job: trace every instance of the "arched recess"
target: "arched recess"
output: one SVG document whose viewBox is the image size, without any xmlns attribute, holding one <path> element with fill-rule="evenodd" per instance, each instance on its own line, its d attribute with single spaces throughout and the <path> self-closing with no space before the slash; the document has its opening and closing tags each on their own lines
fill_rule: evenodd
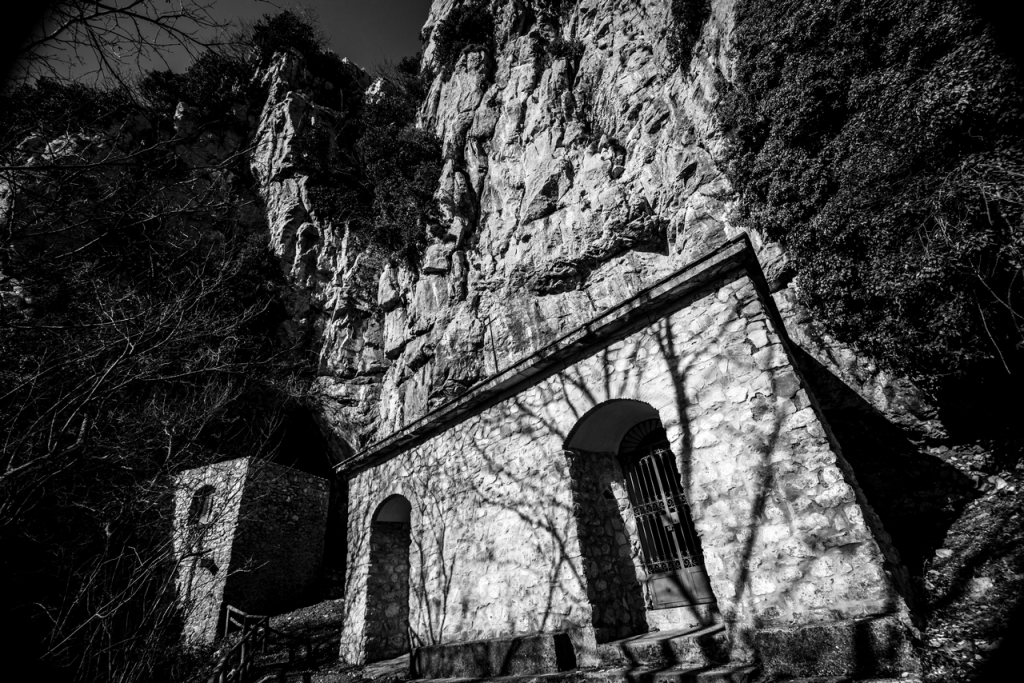
<svg viewBox="0 0 1024 683">
<path fill-rule="evenodd" d="M 616 399 L 599 404 L 585 414 L 567 435 L 563 447 L 570 459 L 575 494 L 580 495 L 578 525 L 588 585 L 613 589 L 591 591 L 595 630 L 600 641 L 604 632 L 617 638 L 646 629 L 646 610 L 715 603 L 704 568 L 699 539 L 690 516 L 676 461 L 657 410 L 645 402 L 629 399 Z M 640 545 L 639 572 L 630 559 L 628 568 L 615 555 L 630 557 L 633 545 Z M 594 498 L 596 490 L 604 500 L 603 508 Z M 635 605 L 638 601 L 645 616 L 639 616 Z M 614 594 L 627 596 L 625 603 Z M 611 546 L 611 555 L 602 549 Z M 623 533 L 618 530 L 628 520 Z"/>
<path fill-rule="evenodd" d="M 213 521 L 214 515 L 214 507 L 213 503 L 214 499 L 215 487 L 211 485 L 203 485 L 194 492 L 190 504 L 187 521 L 190 527 L 203 526 L 209 525 Z"/>
<path fill-rule="evenodd" d="M 374 662 L 399 656 L 409 651 L 409 595 L 411 526 L 410 521 L 411 503 L 402 495 L 393 495 L 383 501 L 378 507 L 371 520 L 369 570 L 367 580 L 365 631 L 366 662 Z"/>
<path fill-rule="evenodd" d="M 569 450 L 582 450 L 594 452 L 617 452 L 622 438 L 632 427 L 641 422 L 652 419 L 661 419 L 658 411 L 648 403 L 632 399 L 611 399 L 595 406 L 582 416 L 570 431 L 564 441 L 563 448 Z"/>
</svg>

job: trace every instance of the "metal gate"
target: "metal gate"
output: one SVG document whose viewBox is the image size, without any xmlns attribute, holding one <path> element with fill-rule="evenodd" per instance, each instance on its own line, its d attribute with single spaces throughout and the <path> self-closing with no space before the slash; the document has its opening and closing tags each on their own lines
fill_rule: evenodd
<svg viewBox="0 0 1024 683">
<path fill-rule="evenodd" d="M 658 608 L 682 606 L 715 602 L 704 564 L 698 535 L 693 524 L 685 494 L 682 490 L 676 462 L 666 439 L 656 439 L 652 445 L 650 439 L 642 439 L 645 444 L 622 457 L 628 496 L 636 522 L 652 607 Z"/>
</svg>

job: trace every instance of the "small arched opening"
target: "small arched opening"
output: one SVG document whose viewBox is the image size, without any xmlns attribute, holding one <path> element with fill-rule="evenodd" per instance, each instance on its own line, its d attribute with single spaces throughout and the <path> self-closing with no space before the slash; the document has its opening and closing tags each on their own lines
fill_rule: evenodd
<svg viewBox="0 0 1024 683">
<path fill-rule="evenodd" d="M 211 485 L 202 485 L 193 493 L 189 507 L 187 520 L 190 527 L 209 525 L 213 520 L 214 505 L 213 507 L 215 487 Z"/>
<path fill-rule="evenodd" d="M 625 399 L 603 402 L 582 417 L 568 435 L 563 445 L 570 459 L 575 492 L 580 496 L 578 526 L 588 584 L 598 589 L 589 591 L 594 611 L 594 625 L 599 641 L 647 630 L 647 611 L 715 603 L 704 565 L 700 541 L 692 520 L 676 461 L 657 410 L 642 401 Z"/>
<path fill-rule="evenodd" d="M 396 657 L 409 652 L 409 594 L 411 526 L 410 522 L 411 504 L 402 495 L 393 495 L 385 500 L 378 508 L 371 521 L 369 571 L 367 579 L 367 596 L 365 626 L 366 659 L 367 663 Z"/>
</svg>

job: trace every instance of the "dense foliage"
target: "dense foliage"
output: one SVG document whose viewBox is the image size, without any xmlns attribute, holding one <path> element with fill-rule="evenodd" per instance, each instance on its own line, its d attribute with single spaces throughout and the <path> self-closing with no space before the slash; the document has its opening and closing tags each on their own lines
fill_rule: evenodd
<svg viewBox="0 0 1024 683">
<path fill-rule="evenodd" d="M 328 52 L 313 30 L 286 13 L 258 21 L 245 35 L 253 50 L 206 52 L 183 74 L 150 72 L 133 91 L 125 87 L 108 90 L 45 79 L 9 90 L 0 100 L 0 401 L 0 579 L 19 590 L 0 598 L 0 617 L 23 625 L 11 644 L 28 659 L 42 660 L 40 675 L 52 679 L 144 681 L 192 678 L 205 659 L 182 649 L 171 536 L 172 476 L 181 470 L 243 455 L 282 459 L 282 440 L 302 438 L 288 425 L 303 421 L 302 388 L 316 362 L 282 330 L 284 285 L 278 260 L 269 253 L 246 155 L 215 142 L 252 136 L 250 113 L 262 106 L 258 69 L 269 64 L 275 49 L 298 49 L 313 75 L 309 97 L 340 112 L 320 117 L 304 144 L 317 146 L 318 136 L 330 136 L 333 154 L 309 150 L 310 194 L 324 199 L 327 219 L 350 220 L 366 248 L 388 255 L 416 255 L 436 210 L 432 197 L 441 168 L 438 140 L 412 126 L 425 90 L 414 58 L 387 69 L 382 91 L 365 103 L 357 72 Z M 190 105 L 195 129 L 174 128 L 171 117 L 180 100 Z"/>
<path fill-rule="evenodd" d="M 8 170 L 0 172 L 6 212 L 0 237 L 0 357 L 0 421 L 5 427 L 0 449 L 0 566 L 5 585 L 20 587 L 3 611 L 6 619 L 18 618 L 26 650 L 80 680 L 173 680 L 181 665 L 173 585 L 174 565 L 170 544 L 170 476 L 182 469 L 242 455 L 267 455 L 273 448 L 276 416 L 288 402 L 295 371 L 276 330 L 282 315 L 279 265 L 268 251 L 260 228 L 244 220 L 227 179 L 237 172 L 238 161 L 197 172 L 184 165 L 138 108 L 133 111 L 126 94 L 43 82 L 11 92 L 2 103 L 5 124 L 0 153 Z M 23 137 L 42 105 L 47 119 Z"/>
<path fill-rule="evenodd" d="M 382 67 L 375 94 L 360 102 L 358 113 L 345 119 L 339 138 L 347 149 L 322 163 L 312 165 L 308 191 L 315 207 L 322 215 L 348 222 L 366 247 L 382 258 L 415 261 L 426 243 L 428 226 L 439 221 L 434 195 L 442 168 L 440 143 L 436 136 L 415 126 L 416 113 L 426 91 L 425 84 L 418 72 L 418 58 L 406 58 L 395 65 Z M 308 144 L 316 147 L 315 139 Z"/>
<path fill-rule="evenodd" d="M 667 44 L 669 59 L 675 68 L 687 68 L 692 58 L 692 52 L 703 27 L 711 13 L 710 0 L 671 0 L 671 21 L 667 34 Z"/>
<path fill-rule="evenodd" d="M 418 59 L 405 59 L 388 74 L 386 95 L 365 104 L 361 117 L 362 130 L 357 145 L 365 175 L 372 193 L 367 219 L 372 241 L 390 255 L 402 255 L 413 259 L 426 243 L 428 224 L 439 220 L 434 195 L 442 169 L 440 141 L 433 134 L 414 127 L 416 113 L 427 92 L 418 72 Z"/>
<path fill-rule="evenodd" d="M 41 78 L 32 86 L 19 86 L 0 96 L 0 104 L 3 108 L 3 124 L 0 128 L 0 142 L 8 152 L 34 132 L 38 132 L 40 122 L 51 121 L 58 127 L 65 121 L 76 120 L 89 120 L 98 125 L 109 125 L 115 122 L 119 123 L 136 110 L 135 104 L 129 93 L 123 89 L 111 89 L 101 90 L 77 83 L 68 83 L 48 78 Z"/>
<path fill-rule="evenodd" d="M 232 106 L 244 101 L 250 94 L 248 90 L 253 71 L 250 64 L 223 53 L 208 51 L 199 56 L 184 73 L 180 74 L 169 71 L 150 71 L 139 81 L 139 91 L 143 98 L 151 104 L 155 110 L 164 114 L 173 113 L 178 103 L 183 102 L 193 107 L 198 120 L 204 122 L 220 121 L 228 114 Z"/>
<path fill-rule="evenodd" d="M 1020 327 L 1024 261 L 1022 116 L 1024 105 L 1019 71 L 995 42 L 991 29 L 973 11 L 971 3 L 936 0 L 791 0 L 775 3 L 745 1 L 739 6 L 735 43 L 737 55 L 736 87 L 724 109 L 733 147 L 730 175 L 742 197 L 743 220 L 784 245 L 795 266 L 802 294 L 827 326 L 870 353 L 932 385 L 990 364 L 1016 372 L 1024 342 Z"/>
<path fill-rule="evenodd" d="M 226 147 L 209 158 L 209 141 L 245 128 L 245 118 L 222 119 L 236 105 L 260 107 L 252 82 L 258 62 L 223 51 L 203 54 L 185 74 L 151 74 L 139 85 L 143 100 L 126 88 L 104 90 L 45 79 L 7 91 L 0 100 L 0 353 L 0 424 L 0 575 L 5 585 L 19 587 L 0 598 L 0 616 L 21 626 L 11 645 L 27 658 L 43 661 L 38 675 L 50 679 L 145 681 L 187 679 L 197 661 L 182 649 L 171 536 L 171 477 L 180 470 L 240 456 L 275 457 L 295 415 L 302 385 L 316 364 L 279 328 L 285 314 L 280 263 L 267 249 L 265 225 L 252 206 L 255 196 L 246 156 Z M 200 112 L 201 127 L 194 133 L 174 133 L 169 122 L 179 97 Z M 207 156 L 197 168 L 189 160 L 193 144 Z M 407 122 L 411 110 L 405 105 L 399 116 Z"/>
<path fill-rule="evenodd" d="M 494 47 L 494 18 L 490 8 L 490 0 L 469 0 L 457 5 L 434 29 L 432 35 L 434 46 L 434 57 L 442 72 L 450 72 L 465 49 L 471 46 L 481 46 L 493 53 Z"/>
</svg>

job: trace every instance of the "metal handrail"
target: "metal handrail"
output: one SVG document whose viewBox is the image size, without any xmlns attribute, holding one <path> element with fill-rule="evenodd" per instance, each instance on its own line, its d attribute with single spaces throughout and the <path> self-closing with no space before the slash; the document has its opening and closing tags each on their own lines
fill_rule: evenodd
<svg viewBox="0 0 1024 683">
<path fill-rule="evenodd" d="M 298 648 L 305 647 L 305 657 L 312 658 L 312 641 L 307 637 L 295 637 L 275 629 L 269 625 L 270 616 L 264 615 L 252 615 L 230 605 L 225 605 L 224 630 L 222 636 L 227 637 L 232 631 L 232 626 L 242 627 L 242 638 L 225 653 L 215 667 L 207 683 L 246 683 L 253 672 L 254 654 L 266 654 L 268 640 L 272 635 L 286 643 L 288 647 L 288 664 L 294 663 Z M 311 675 L 307 672 L 303 672 L 303 682 L 308 683 Z"/>
</svg>

